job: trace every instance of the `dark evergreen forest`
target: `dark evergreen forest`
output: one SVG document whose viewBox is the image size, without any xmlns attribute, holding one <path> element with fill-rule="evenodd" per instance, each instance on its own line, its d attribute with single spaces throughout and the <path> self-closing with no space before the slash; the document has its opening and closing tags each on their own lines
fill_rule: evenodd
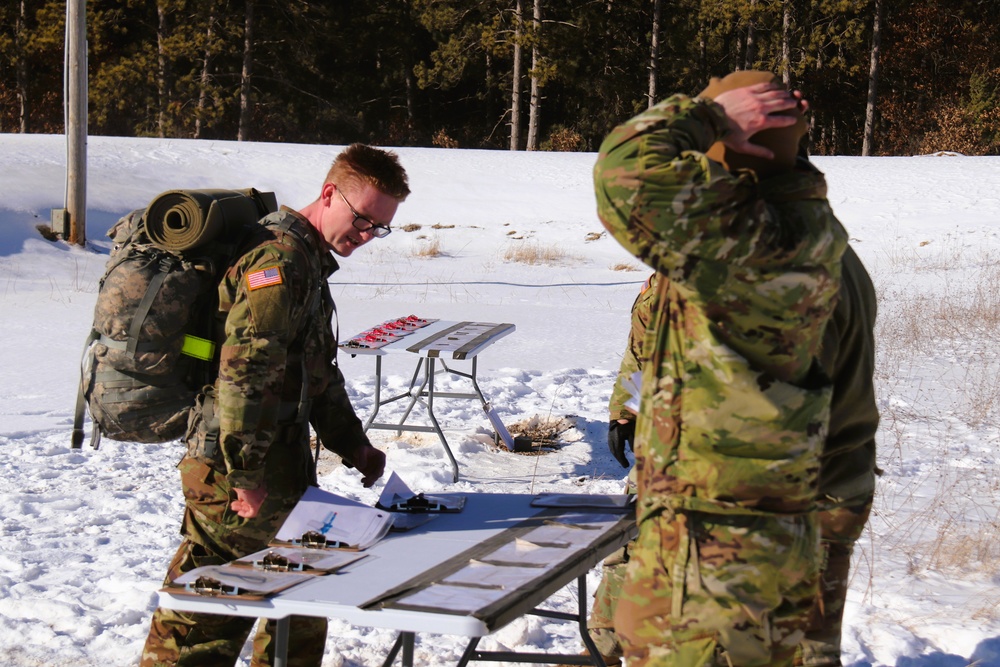
<svg viewBox="0 0 1000 667">
<path fill-rule="evenodd" d="M 89 134 L 340 144 L 361 141 L 382 145 L 568 151 L 592 151 L 612 126 L 674 92 L 696 94 L 712 76 L 738 69 L 768 69 L 805 93 L 813 107 L 812 151 L 828 155 L 906 155 L 944 151 L 993 156 L 1000 151 L 1000 1 L 982 0 L 88 0 Z M 4 0 L 0 5 L 0 132 L 63 133 L 65 0 Z"/>
</svg>

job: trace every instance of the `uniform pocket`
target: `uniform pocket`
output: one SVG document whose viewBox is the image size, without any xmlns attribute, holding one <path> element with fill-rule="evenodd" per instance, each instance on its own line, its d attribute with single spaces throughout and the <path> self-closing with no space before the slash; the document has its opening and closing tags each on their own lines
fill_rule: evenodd
<svg viewBox="0 0 1000 667">
<path fill-rule="evenodd" d="M 218 446 L 219 434 L 219 421 L 215 406 L 215 398 L 214 387 L 207 387 L 197 398 L 196 403 L 189 416 L 186 439 L 188 456 L 208 465 L 221 463 L 221 453 Z"/>
</svg>

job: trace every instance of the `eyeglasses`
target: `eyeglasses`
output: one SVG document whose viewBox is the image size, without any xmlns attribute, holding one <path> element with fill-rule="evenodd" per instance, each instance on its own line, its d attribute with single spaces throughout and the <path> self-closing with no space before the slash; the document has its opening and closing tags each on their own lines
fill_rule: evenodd
<svg viewBox="0 0 1000 667">
<path fill-rule="evenodd" d="M 337 191 L 354 216 L 353 225 L 358 231 L 369 232 L 375 237 L 379 238 L 383 238 L 389 235 L 392 231 L 389 226 L 376 223 L 357 212 L 343 194 L 338 186 Z"/>
</svg>

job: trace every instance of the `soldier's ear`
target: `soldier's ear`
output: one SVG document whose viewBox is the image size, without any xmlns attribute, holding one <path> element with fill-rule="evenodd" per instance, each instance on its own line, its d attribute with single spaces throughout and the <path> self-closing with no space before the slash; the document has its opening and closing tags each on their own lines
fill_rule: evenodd
<svg viewBox="0 0 1000 667">
<path fill-rule="evenodd" d="M 329 206 L 336 194 L 336 185 L 331 182 L 325 182 L 321 190 L 321 198 L 324 202 L 325 205 Z"/>
</svg>

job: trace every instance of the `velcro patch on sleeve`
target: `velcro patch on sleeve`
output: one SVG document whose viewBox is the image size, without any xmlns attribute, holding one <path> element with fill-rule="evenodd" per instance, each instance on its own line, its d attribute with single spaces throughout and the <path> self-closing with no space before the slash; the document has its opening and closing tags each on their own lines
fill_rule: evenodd
<svg viewBox="0 0 1000 667">
<path fill-rule="evenodd" d="M 283 284 L 283 279 L 280 267 L 275 266 L 248 273 L 246 276 L 248 290 L 253 291 L 261 288 Z"/>
</svg>

